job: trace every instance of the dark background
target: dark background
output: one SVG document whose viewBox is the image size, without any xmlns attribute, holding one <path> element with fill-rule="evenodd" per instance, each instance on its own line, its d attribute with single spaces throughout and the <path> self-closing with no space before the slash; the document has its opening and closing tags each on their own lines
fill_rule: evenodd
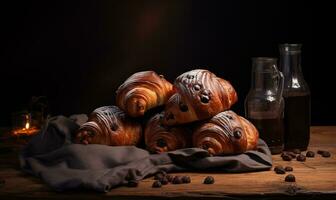
<svg viewBox="0 0 336 200">
<path fill-rule="evenodd" d="M 28 104 L 32 96 L 48 96 L 51 115 L 63 114 L 68 115 L 75 113 L 88 113 L 97 107 L 114 103 L 116 88 L 132 73 L 143 70 L 153 70 L 165 75 L 167 79 L 173 81 L 175 77 L 184 72 L 196 68 L 205 68 L 230 81 L 239 93 L 239 101 L 232 109 L 244 116 L 243 103 L 250 86 L 251 57 L 260 56 L 279 57 L 278 43 L 303 43 L 302 67 L 305 78 L 311 88 L 312 96 L 312 125 L 336 124 L 335 118 L 328 105 L 332 104 L 332 99 L 325 99 L 320 88 L 322 84 L 318 80 L 317 75 L 313 70 L 313 31 L 312 22 L 313 18 L 312 5 L 307 1 L 153 1 L 117 1 L 11 1 L 1 5 L 1 45 L 5 52 L 1 54 L 1 112 L 0 125 L 10 125 L 10 117 L 12 112 L 22 109 Z"/>
</svg>

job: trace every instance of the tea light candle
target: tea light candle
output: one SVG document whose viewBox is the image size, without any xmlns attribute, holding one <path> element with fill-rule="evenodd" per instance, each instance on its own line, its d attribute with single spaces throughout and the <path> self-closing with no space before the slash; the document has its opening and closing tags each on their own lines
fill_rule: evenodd
<svg viewBox="0 0 336 200">
<path fill-rule="evenodd" d="M 39 129 L 38 129 L 35 127 L 31 126 L 31 118 L 30 114 L 23 114 L 23 119 L 20 120 L 24 120 L 23 123 L 18 123 L 24 125 L 23 127 L 15 127 L 13 131 L 13 134 L 18 136 L 19 135 L 32 135 L 37 133 Z"/>
</svg>

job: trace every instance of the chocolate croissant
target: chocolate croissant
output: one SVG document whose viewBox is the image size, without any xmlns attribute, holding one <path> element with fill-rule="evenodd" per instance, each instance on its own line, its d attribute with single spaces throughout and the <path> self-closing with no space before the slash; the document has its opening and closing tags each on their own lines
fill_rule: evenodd
<svg viewBox="0 0 336 200">
<path fill-rule="evenodd" d="M 199 70 L 193 70 L 182 74 L 176 79 L 174 85 L 176 89 L 176 93 L 170 97 L 166 105 L 165 110 L 164 124 L 171 125 L 181 124 L 206 119 L 212 117 L 222 111 L 227 110 L 237 101 L 237 93 L 231 84 L 227 81 L 219 77 L 207 70 L 197 69 Z"/>
<path fill-rule="evenodd" d="M 142 131 L 141 124 L 126 116 L 125 112 L 120 109 L 116 106 L 105 106 L 96 109 L 91 113 L 87 122 L 81 125 L 75 137 L 75 143 L 90 144 L 101 144 L 113 146 L 134 145 L 138 144 L 140 140 L 142 135 Z"/>
<path fill-rule="evenodd" d="M 169 82 L 161 75 L 159 75 L 152 71 L 141 71 L 143 72 L 138 72 L 129 77 L 118 89 L 116 93 L 116 104 L 129 115 L 135 117 L 143 116 L 146 111 L 152 108 L 165 104 L 174 91 L 173 89 L 173 85 Z"/>
<path fill-rule="evenodd" d="M 191 143 L 191 139 L 192 133 L 191 129 L 187 127 L 169 127 L 162 125 L 163 113 L 158 113 L 151 118 L 148 122 L 146 126 L 144 135 L 145 139 L 145 143 L 149 151 L 157 153 L 165 152 L 183 148 L 190 147 Z"/>
<path fill-rule="evenodd" d="M 209 153 L 213 155 L 226 154 L 237 154 L 242 153 L 248 150 L 256 149 L 259 136 L 258 132 L 254 125 L 244 118 L 238 115 L 232 111 L 225 111 L 218 114 L 209 120 L 203 123 L 194 131 L 193 138 L 193 143 L 194 147 L 202 148 L 208 150 Z"/>
</svg>

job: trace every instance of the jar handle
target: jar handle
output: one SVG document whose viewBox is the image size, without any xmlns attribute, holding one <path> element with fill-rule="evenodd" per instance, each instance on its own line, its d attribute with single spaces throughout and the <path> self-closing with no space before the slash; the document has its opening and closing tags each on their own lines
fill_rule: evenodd
<svg viewBox="0 0 336 200">
<path fill-rule="evenodd" d="M 278 70 L 278 98 L 280 102 L 283 94 L 284 84 L 284 77 L 282 72 Z"/>
</svg>

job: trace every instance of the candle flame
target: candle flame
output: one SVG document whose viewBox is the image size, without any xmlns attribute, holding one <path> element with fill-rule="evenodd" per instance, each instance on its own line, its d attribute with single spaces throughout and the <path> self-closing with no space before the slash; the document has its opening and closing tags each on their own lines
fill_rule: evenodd
<svg viewBox="0 0 336 200">
<path fill-rule="evenodd" d="M 30 126 L 29 122 L 26 122 L 25 127 L 27 129 L 31 128 L 30 127 Z"/>
</svg>

